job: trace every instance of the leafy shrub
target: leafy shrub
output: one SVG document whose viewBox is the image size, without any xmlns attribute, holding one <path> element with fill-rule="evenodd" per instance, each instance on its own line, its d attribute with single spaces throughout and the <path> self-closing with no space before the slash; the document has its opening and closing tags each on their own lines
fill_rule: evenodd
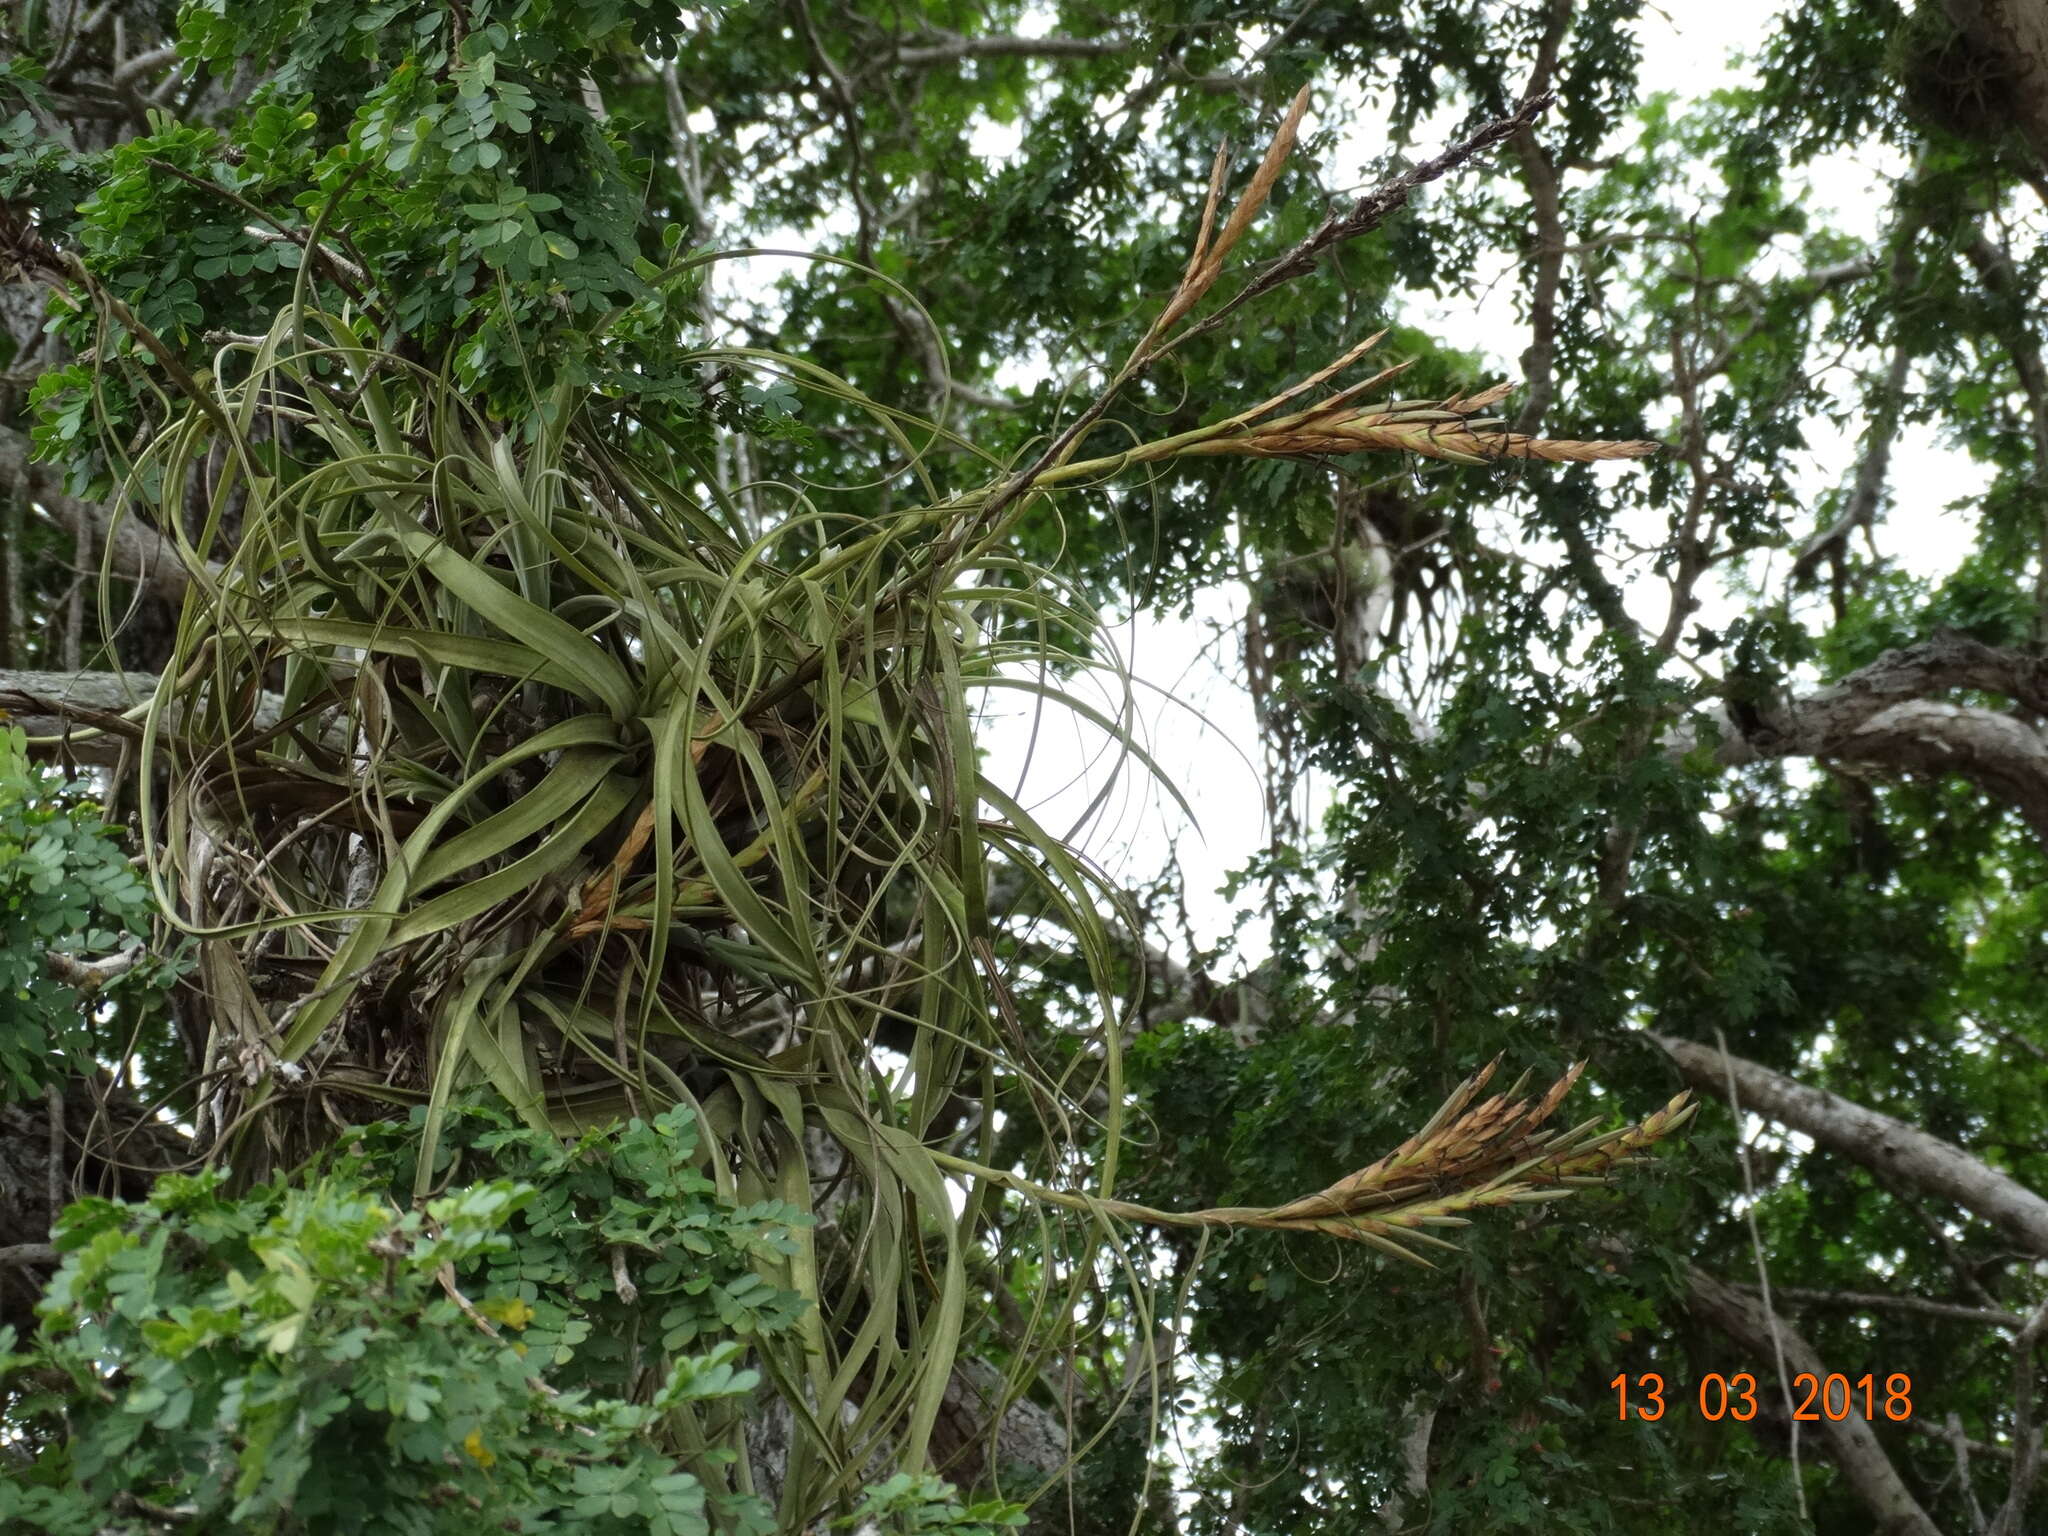
<svg viewBox="0 0 2048 1536">
<path fill-rule="evenodd" d="M 315 1175 L 234 1194 L 220 1172 L 162 1176 L 142 1206 L 91 1198 L 68 1208 L 56 1238 L 64 1260 L 42 1303 L 40 1336 L 21 1353 L 11 1330 L 0 1330 L 7 1439 L 35 1453 L 0 1484 L 0 1527 L 63 1536 L 181 1524 L 217 1531 L 442 1533 L 559 1530 L 741 1536 L 777 1529 L 771 1508 L 736 1476 L 737 1451 L 718 1442 L 759 1381 L 744 1362 L 750 1337 L 795 1327 L 801 1303 L 759 1272 L 792 1251 L 799 1212 L 778 1202 L 731 1207 L 696 1168 L 697 1122 L 683 1109 L 565 1145 L 479 1109 L 459 1113 L 450 1157 L 487 1156 L 497 1174 L 401 1211 L 388 1191 L 406 1180 L 417 1128 L 370 1127 Z M 896 1479 L 870 1491 L 856 1517 L 905 1531 L 977 1533 L 1015 1522 L 1011 1505 L 963 1511 L 936 1479 Z"/>
</svg>

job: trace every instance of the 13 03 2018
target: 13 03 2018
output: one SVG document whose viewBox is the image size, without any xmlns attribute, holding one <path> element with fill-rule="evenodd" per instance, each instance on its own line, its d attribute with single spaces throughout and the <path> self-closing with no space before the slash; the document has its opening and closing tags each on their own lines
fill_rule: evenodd
<svg viewBox="0 0 2048 1536">
<path fill-rule="evenodd" d="M 1798 1422 L 1840 1421 L 1855 1416 L 1871 1421 L 1905 1422 L 1913 1417 L 1912 1380 L 1906 1373 L 1848 1375 L 1801 1373 L 1792 1376 L 1783 1394 L 1791 1419 Z M 1698 1379 L 1690 1398 L 1700 1416 L 1710 1421 L 1730 1419 L 1743 1423 L 1755 1418 L 1772 1393 L 1771 1387 L 1750 1372 L 1709 1373 Z M 1669 1408 L 1686 1400 L 1685 1390 L 1654 1371 L 1633 1375 L 1619 1374 L 1608 1383 L 1616 1395 L 1617 1418 L 1654 1422 L 1664 1419 Z"/>
</svg>

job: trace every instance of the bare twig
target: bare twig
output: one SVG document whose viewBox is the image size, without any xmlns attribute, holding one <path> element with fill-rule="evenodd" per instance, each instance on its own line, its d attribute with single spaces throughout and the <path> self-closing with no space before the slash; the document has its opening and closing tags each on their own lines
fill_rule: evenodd
<svg viewBox="0 0 2048 1536">
<path fill-rule="evenodd" d="M 1288 252 L 1266 266 L 1214 313 L 1182 335 L 1180 341 L 1188 341 L 1218 328 L 1231 313 L 1289 281 L 1310 271 L 1327 251 L 1373 230 L 1406 205 L 1415 190 L 1450 173 L 1533 124 L 1554 103 L 1555 97 L 1546 91 L 1523 102 L 1512 114 L 1491 120 L 1439 154 L 1394 177 L 1357 200 L 1347 212 L 1333 214 Z"/>
<path fill-rule="evenodd" d="M 2013 1342 L 2014 1370 L 2012 1442 L 2017 1449 L 2007 1499 L 1991 1525 L 1991 1536 L 2019 1536 L 2028 1503 L 2041 1464 L 2042 1452 L 2041 1436 L 2035 1425 L 2035 1354 L 2048 1327 L 2048 1300 L 2039 1304 Z"/>
<path fill-rule="evenodd" d="M 1900 1294 L 1826 1290 L 1794 1287 L 1777 1287 L 1773 1293 L 1780 1301 L 1854 1311 L 1895 1311 L 2013 1330 L 2024 1328 L 2027 1318 L 2019 1314 L 1994 1308 L 1965 1305 Z"/>
</svg>

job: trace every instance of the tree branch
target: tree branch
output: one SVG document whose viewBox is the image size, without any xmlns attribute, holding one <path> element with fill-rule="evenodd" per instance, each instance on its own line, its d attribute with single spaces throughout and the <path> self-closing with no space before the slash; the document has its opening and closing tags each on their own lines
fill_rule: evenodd
<svg viewBox="0 0 2048 1536">
<path fill-rule="evenodd" d="M 1943 1427 L 1956 1464 L 1955 1476 L 1965 1502 L 1972 1536 L 1988 1536 L 1988 1526 L 1977 1493 L 1970 1466 L 1970 1443 L 1964 1431 L 1960 1414 L 1952 1410 L 1944 1416 Z"/>
<path fill-rule="evenodd" d="M 117 761 L 125 735 L 111 722 L 125 711 L 147 702 L 157 689 L 159 678 L 149 673 L 17 671 L 0 671 L 0 707 L 32 737 L 62 738 L 73 761 L 101 765 Z M 107 727 L 94 735 L 73 741 L 72 732 L 81 726 Z"/>
<path fill-rule="evenodd" d="M 2013 121 L 2041 164 L 2048 167 L 2048 9 L 2035 0 L 1943 0 L 1942 8 L 1954 26 L 1976 47 L 1997 60 L 2005 71 L 2006 97 L 2012 109 Z"/>
<path fill-rule="evenodd" d="M 1989 1308 L 1970 1306 L 1906 1295 L 1773 1286 L 1772 1295 L 1775 1300 L 1853 1311 L 1898 1311 L 1949 1320 L 1975 1323 L 2015 1331 L 2024 1327 L 2027 1319 L 2020 1314 Z M 1748 1291 L 1756 1288 L 1744 1286 L 1738 1288 Z"/>
<path fill-rule="evenodd" d="M 127 58 L 115 67 L 110 76 L 111 83 L 117 89 L 133 86 L 141 77 L 162 66 L 174 62 L 179 55 L 176 43 L 165 43 Z"/>
<path fill-rule="evenodd" d="M 2009 1461 L 2015 1457 L 2015 1448 L 2008 1444 L 1964 1438 L 1960 1443 L 1969 1455 L 1986 1457 Z M 1914 1417 L 1903 1422 L 1905 1427 L 1952 1445 L 1957 1444 L 1949 1427 L 1928 1417 Z M 2039 1481 L 2039 1468 L 2035 1478 Z"/>
<path fill-rule="evenodd" d="M 2048 735 L 2021 714 L 1942 701 L 1929 696 L 1961 688 L 2001 694 L 2014 700 L 2025 714 L 2048 717 L 2048 659 L 1990 646 L 1953 632 L 1891 651 L 1839 682 L 1804 695 L 1766 701 L 1740 721 L 1725 706 L 1718 712 L 1715 762 L 1728 767 L 1791 757 L 1817 757 L 1915 773 L 1962 775 L 2014 806 L 2044 840 L 2048 840 Z M 1666 752 L 1681 757 L 1698 745 L 1698 724 L 1682 724 L 1666 735 Z"/>
<path fill-rule="evenodd" d="M 47 1243 L 22 1243 L 0 1247 L 0 1270 L 57 1263 L 60 1256 L 54 1245 Z"/>
<path fill-rule="evenodd" d="M 1817 1427 L 1821 1439 L 1850 1489 L 1871 1513 L 1876 1536 L 1942 1536 L 1905 1484 L 1868 1423 L 1853 1414 L 1840 1420 L 1824 1419 Z M 1689 1306 L 1693 1313 L 1727 1336 L 1752 1358 L 1765 1358 L 1780 1347 L 1793 1370 L 1824 1379 L 1829 1370 L 1810 1344 L 1780 1320 L 1768 1317 L 1756 1300 L 1695 1267 L 1688 1274 Z"/>
<path fill-rule="evenodd" d="M 2035 577 L 2036 639 L 2048 638 L 2048 369 L 2035 336 L 2037 324 L 2027 295 L 2020 290 L 2008 250 L 1991 242 L 1981 231 L 1963 249 L 1999 313 L 1999 332 L 2027 400 L 2034 450 L 2034 492 L 2044 510 Z"/>
<path fill-rule="evenodd" d="M 2048 1256 L 2048 1199 L 1948 1141 L 1818 1088 L 1807 1086 L 1770 1069 L 1696 1041 L 1647 1032 L 1673 1059 L 1686 1082 L 1700 1092 L 1726 1099 L 1728 1079 L 1734 1077 L 1742 1107 L 1762 1115 L 1903 1184 L 1940 1197 L 1991 1222 L 2009 1239 L 2032 1254 Z"/>
<path fill-rule="evenodd" d="M 1811 537 L 1796 556 L 1791 573 L 1795 583 L 1805 580 L 1822 560 L 1839 550 L 1857 530 L 1871 526 L 1884 491 L 1891 453 L 1901 419 L 1900 406 L 1914 354 L 1902 343 L 1894 346 L 1884 380 L 1873 399 L 1865 450 L 1859 462 L 1853 488 L 1840 514 L 1829 527 Z"/>
<path fill-rule="evenodd" d="M 1530 292 L 1531 342 L 1520 358 L 1527 391 L 1515 430 L 1533 435 L 1538 431 L 1553 397 L 1557 291 L 1562 273 L 1565 245 L 1559 178 L 1555 164 L 1532 125 L 1519 128 L 1510 141 L 1522 165 L 1531 200 L 1535 240 L 1535 266 Z M 1549 91 L 1559 52 L 1573 15 L 1573 0 L 1551 0 L 1527 93 L 1532 96 Z"/>
<path fill-rule="evenodd" d="M 87 959 L 53 950 L 46 950 L 43 956 L 45 972 L 54 980 L 90 997 L 133 968 L 148 956 L 146 949 L 138 945 L 98 959 Z"/>
<path fill-rule="evenodd" d="M 905 67 L 923 67 L 983 58 L 1052 58 L 1099 57 L 1125 52 L 1134 46 L 1128 39 L 1115 37 L 1093 38 L 1052 37 L 1036 38 L 1008 35 L 973 37 L 939 34 L 941 40 L 923 45 L 897 46 L 891 62 Z"/>
<path fill-rule="evenodd" d="M 2014 1399 L 2012 1441 L 2017 1449 L 2007 1499 L 1992 1524 L 1990 1536 L 2020 1536 L 2028 1502 L 2041 1464 L 2042 1454 L 2041 1436 L 2034 1424 L 2035 1359 L 2044 1331 L 2048 1331 L 2048 1302 L 2043 1302 L 2032 1314 L 2013 1342 L 2014 1368 Z"/>
<path fill-rule="evenodd" d="M 141 672 L 0 670 L 0 708 L 32 738 L 58 739 L 71 762 L 102 766 L 118 763 L 124 743 L 139 738 L 143 727 L 126 713 L 148 703 L 161 683 L 157 675 Z M 320 740 L 331 750 L 347 756 L 351 737 L 344 723 L 330 715 L 316 717 Z M 254 728 L 259 732 L 275 728 L 282 717 L 282 699 L 274 693 L 262 693 L 255 700 Z M 166 730 L 177 730 L 188 697 L 182 694 L 167 705 L 162 723 Z M 88 735 L 74 734 L 83 729 L 93 731 Z"/>
<path fill-rule="evenodd" d="M 1821 561 L 1836 556 L 1856 530 L 1871 528 L 1885 489 L 1890 457 L 1903 418 L 1902 403 L 1915 353 L 1902 337 L 1895 340 L 1884 378 L 1867 402 L 1868 431 L 1850 495 L 1835 522 L 1809 539 L 1796 556 L 1790 576 L 1795 587 L 1806 580 Z M 1891 237 L 1892 248 L 1887 270 L 1894 298 L 1903 297 L 1916 271 L 1911 256 L 1911 242 L 1922 220 L 1916 213 L 1902 214 Z"/>
<path fill-rule="evenodd" d="M 1406 1527 L 1406 1512 L 1412 1504 L 1426 1498 L 1429 1492 L 1428 1475 L 1429 1449 L 1437 1408 L 1419 1401 L 1411 1404 L 1411 1412 L 1400 1441 L 1401 1484 L 1374 1513 L 1388 1529 L 1397 1531 Z"/>
</svg>

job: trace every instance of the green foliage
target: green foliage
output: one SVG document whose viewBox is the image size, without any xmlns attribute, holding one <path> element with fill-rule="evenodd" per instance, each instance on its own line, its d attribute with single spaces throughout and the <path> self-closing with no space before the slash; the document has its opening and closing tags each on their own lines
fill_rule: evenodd
<svg viewBox="0 0 2048 1536">
<path fill-rule="evenodd" d="M 39 133 L 33 108 L 48 109 L 33 57 L 0 74 L 0 105 L 27 103 L 0 127 L 0 190 L 48 210 L 46 230 L 194 368 L 211 357 L 208 333 L 256 330 L 297 295 L 331 307 L 359 306 L 388 338 L 451 372 L 479 403 L 519 419 L 563 382 L 697 409 L 701 388 L 664 347 L 638 344 L 675 335 L 690 285 L 656 282 L 663 248 L 643 216 L 647 168 L 586 102 L 582 81 L 619 48 L 673 48 L 679 13 L 653 4 L 479 4 L 455 13 L 438 4 L 317 5 L 296 0 L 230 5 L 195 0 L 180 11 L 179 47 L 194 66 L 230 69 L 237 58 L 273 58 L 276 71 L 224 122 L 201 126 L 153 112 L 148 132 L 88 154 Z M 56 333 L 81 349 L 98 342 L 108 363 L 91 378 L 51 373 L 38 385 L 38 451 L 66 465 L 75 488 L 104 490 L 123 467 L 100 434 L 80 433 L 89 408 L 105 427 L 131 418 L 166 382 L 158 365 L 119 329 L 101 336 L 90 305 L 57 300 Z M 731 418 L 760 414 L 735 396 L 722 404 Z M 316 227 L 326 254 L 306 255 Z"/>
<path fill-rule="evenodd" d="M 36 1463 L 0 1482 L 0 1522 L 57 1536 L 117 1528 L 166 1507 L 211 1529 L 319 1532 L 617 1531 L 679 1536 L 772 1532 L 769 1505 L 734 1484 L 733 1451 L 706 1448 L 705 1423 L 748 1402 L 760 1378 L 745 1362 L 752 1339 L 794 1327 L 798 1299 L 761 1279 L 756 1260 L 790 1253 L 797 1213 L 772 1200 L 741 1209 L 714 1197 L 692 1115 L 683 1109 L 564 1145 L 481 1110 L 463 1111 L 456 1142 L 495 1173 L 404 1210 L 392 1199 L 418 1141 L 395 1128 L 369 1128 L 321 1171 L 235 1195 L 221 1173 L 162 1176 L 142 1206 L 88 1199 L 67 1210 L 56 1239 L 63 1256 L 33 1342 L 0 1338 L 11 1419 L 41 1443 Z M 933 1480 L 899 1478 L 872 1489 L 860 1509 L 895 1530 L 981 1536 L 1016 1521 L 999 1505 L 964 1510 Z M 609 1277 L 631 1271 L 639 1295 L 630 1301 Z"/>
<path fill-rule="evenodd" d="M 1001 1532 L 1022 1527 L 1028 1522 L 1023 1508 L 1003 1500 L 983 1501 L 963 1509 L 956 1500 L 954 1487 L 933 1475 L 901 1473 L 870 1489 L 852 1514 L 839 1522 L 844 1528 L 886 1536 L 998 1536 Z"/>
<path fill-rule="evenodd" d="M 141 876 L 131 868 L 88 795 L 89 787 L 29 758 L 20 727 L 0 727 L 0 1098 L 34 1096 L 44 1084 L 91 1068 L 94 1047 L 101 1035 L 94 1018 L 106 1000 L 96 988 L 86 995 L 50 974 L 45 955 L 107 959 L 146 943 L 153 908 Z M 178 968 L 165 961 L 144 959 L 111 982 L 110 996 L 150 1010 Z"/>
</svg>

